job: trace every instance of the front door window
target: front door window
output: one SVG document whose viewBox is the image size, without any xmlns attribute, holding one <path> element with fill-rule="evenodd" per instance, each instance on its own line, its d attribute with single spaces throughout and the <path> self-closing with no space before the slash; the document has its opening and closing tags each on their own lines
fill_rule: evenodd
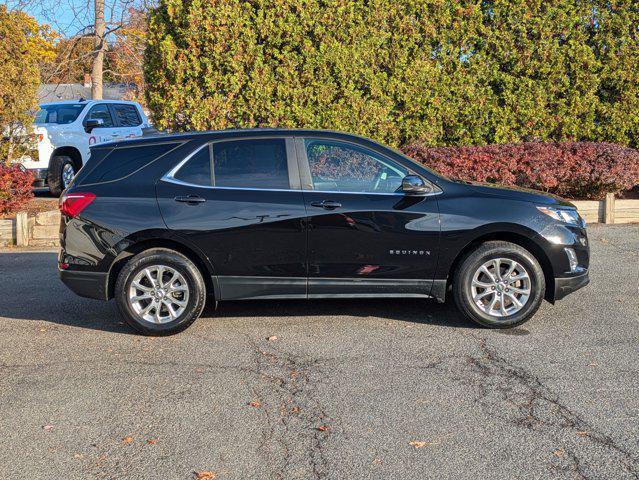
<svg viewBox="0 0 639 480">
<path fill-rule="evenodd" d="M 358 193 L 392 193 L 399 190 L 403 179 L 408 173 L 407 169 L 362 147 L 346 143 L 326 140 L 307 139 L 305 142 L 306 150 L 313 187 L 315 191 Z"/>
</svg>

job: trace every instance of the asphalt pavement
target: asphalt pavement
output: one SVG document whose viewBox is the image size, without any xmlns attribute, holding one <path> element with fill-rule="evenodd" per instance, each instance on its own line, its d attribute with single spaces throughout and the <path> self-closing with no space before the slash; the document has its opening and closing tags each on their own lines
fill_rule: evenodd
<svg viewBox="0 0 639 480">
<path fill-rule="evenodd" d="M 54 252 L 2 251 L 0 262 L 0 479 L 179 479 L 200 478 L 233 479 L 549 479 L 638 479 L 639 471 L 639 225 L 629 226 L 590 226 L 592 264 L 590 285 L 553 306 L 545 303 L 532 321 L 515 330 L 497 331 L 479 328 L 461 318 L 453 307 L 426 300 L 251 301 L 221 304 L 216 312 L 210 305 L 203 317 L 184 333 L 163 339 L 136 335 L 118 319 L 114 304 L 77 298 L 57 278 Z"/>
</svg>

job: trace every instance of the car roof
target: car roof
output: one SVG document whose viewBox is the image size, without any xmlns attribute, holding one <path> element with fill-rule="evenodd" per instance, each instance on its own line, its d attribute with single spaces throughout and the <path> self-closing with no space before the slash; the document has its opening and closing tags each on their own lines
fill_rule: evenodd
<svg viewBox="0 0 639 480">
<path fill-rule="evenodd" d="M 228 139 L 261 136 L 267 137 L 276 136 L 313 136 L 332 137 L 338 139 L 356 139 L 371 145 L 384 146 L 369 138 L 355 134 L 325 129 L 301 129 L 279 128 L 253 128 L 249 129 L 234 129 L 172 133 L 161 133 L 120 141 L 98 144 L 93 148 L 100 148 L 108 145 L 110 148 L 122 146 L 131 146 L 137 144 L 141 144 L 176 141 L 184 142 L 199 139 L 211 140 L 220 139 Z"/>
<path fill-rule="evenodd" d="M 43 103 L 39 106 L 64 105 L 77 105 L 79 104 L 84 105 L 96 103 L 105 103 L 126 104 L 137 105 L 137 102 L 122 100 L 106 100 L 108 99 L 100 100 L 93 100 L 80 99 L 76 100 L 65 100 Z"/>
</svg>

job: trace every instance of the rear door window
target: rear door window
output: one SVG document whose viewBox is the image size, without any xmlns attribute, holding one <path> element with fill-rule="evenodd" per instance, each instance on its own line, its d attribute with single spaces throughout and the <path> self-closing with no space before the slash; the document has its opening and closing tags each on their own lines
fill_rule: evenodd
<svg viewBox="0 0 639 480">
<path fill-rule="evenodd" d="M 139 126 L 142 122 L 137 110 L 137 109 L 134 105 L 124 104 L 113 104 L 112 107 L 117 121 L 120 127 L 130 127 Z"/>
<path fill-rule="evenodd" d="M 208 186 L 212 186 L 212 175 L 210 154 L 208 144 L 194 154 L 178 171 L 174 176 L 175 179 L 193 185 Z"/>
<path fill-rule="evenodd" d="M 218 142 L 213 144 L 214 185 L 218 187 L 252 188 L 261 189 L 290 189 L 285 140 L 283 139 L 252 139 Z"/>
</svg>

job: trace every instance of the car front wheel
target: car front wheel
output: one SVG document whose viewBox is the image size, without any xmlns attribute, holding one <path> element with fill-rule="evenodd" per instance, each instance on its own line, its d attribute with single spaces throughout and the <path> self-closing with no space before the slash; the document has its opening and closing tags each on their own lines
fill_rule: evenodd
<svg viewBox="0 0 639 480">
<path fill-rule="evenodd" d="M 137 331 L 146 335 L 168 335 L 177 333 L 188 327 L 200 316 L 206 302 L 206 287 L 199 269 L 186 257 L 179 253 L 169 249 L 155 248 L 143 252 L 133 257 L 124 267 L 118 277 L 115 287 L 116 304 L 125 321 Z"/>
<path fill-rule="evenodd" d="M 518 245 L 502 241 L 492 241 L 482 244 L 463 258 L 455 273 L 453 284 L 453 294 L 459 310 L 468 318 L 482 325 L 493 328 L 510 328 L 524 323 L 534 315 L 540 306 L 545 294 L 545 280 L 543 271 L 537 260 L 529 251 Z"/>
</svg>

